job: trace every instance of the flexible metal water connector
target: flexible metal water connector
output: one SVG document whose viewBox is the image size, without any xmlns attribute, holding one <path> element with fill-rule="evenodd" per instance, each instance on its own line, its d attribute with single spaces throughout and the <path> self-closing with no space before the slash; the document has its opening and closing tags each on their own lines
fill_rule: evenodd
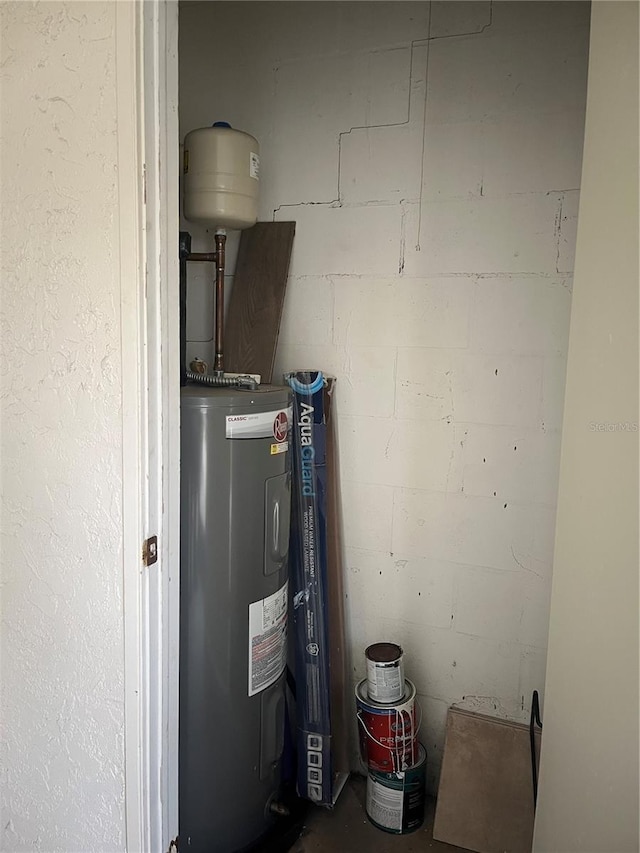
<svg viewBox="0 0 640 853">
<path fill-rule="evenodd" d="M 201 374 L 191 371 L 187 371 L 186 376 L 188 380 L 205 385 L 217 387 L 234 387 L 243 388 L 249 390 L 256 390 L 258 386 L 257 382 L 250 376 L 243 376 L 231 377 Z"/>
</svg>

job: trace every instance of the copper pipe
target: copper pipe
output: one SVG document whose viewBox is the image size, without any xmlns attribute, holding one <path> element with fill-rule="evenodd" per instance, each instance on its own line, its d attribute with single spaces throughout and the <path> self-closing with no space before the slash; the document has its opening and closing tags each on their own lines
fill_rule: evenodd
<svg viewBox="0 0 640 853">
<path fill-rule="evenodd" d="M 216 262 L 216 253 L 189 253 L 186 257 L 187 262 L 188 261 Z"/>
<path fill-rule="evenodd" d="M 215 352 L 214 371 L 220 374 L 224 373 L 223 340 L 224 308 L 224 285 L 225 263 L 225 252 L 226 234 L 222 233 L 215 233 L 216 254 L 215 320 Z"/>
</svg>

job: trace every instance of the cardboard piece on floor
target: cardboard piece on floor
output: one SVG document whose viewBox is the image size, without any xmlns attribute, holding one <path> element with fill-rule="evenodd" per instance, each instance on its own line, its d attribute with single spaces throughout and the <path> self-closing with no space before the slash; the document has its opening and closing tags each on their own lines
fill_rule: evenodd
<svg viewBox="0 0 640 853">
<path fill-rule="evenodd" d="M 433 835 L 434 839 L 481 853 L 531 853 L 534 813 L 529 728 L 525 725 L 450 707 L 447 718 L 445 744 Z M 540 734 L 537 730 L 538 752 Z"/>
<path fill-rule="evenodd" d="M 271 382 L 296 222 L 258 222 L 255 226 L 242 232 L 225 328 L 224 343 L 225 372 L 260 374 L 265 385 Z"/>
</svg>

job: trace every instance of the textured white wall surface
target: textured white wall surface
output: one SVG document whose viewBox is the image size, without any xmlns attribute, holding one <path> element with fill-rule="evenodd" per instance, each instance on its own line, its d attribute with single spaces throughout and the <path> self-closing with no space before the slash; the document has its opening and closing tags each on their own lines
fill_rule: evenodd
<svg viewBox="0 0 640 853">
<path fill-rule="evenodd" d="M 2 721 L 0 850 L 17 851 L 113 852 L 124 849 L 122 554 L 122 442 L 115 45 L 115 3 L 35 3 L 17 2 L 0 4 L 2 48 L 1 82 L 1 351 L 0 372 L 2 513 L 1 518 L 1 715 Z"/>
<path fill-rule="evenodd" d="M 518 719 L 527 718 L 532 690 L 544 684 L 560 436 L 585 109 L 589 6 L 579 2 L 437 2 L 431 3 L 182 3 L 180 33 L 181 134 L 220 119 L 254 134 L 261 142 L 261 219 L 296 220 L 297 227 L 277 360 L 278 370 L 315 367 L 337 375 L 353 682 L 364 676 L 364 646 L 385 639 L 401 642 L 425 712 L 421 736 L 430 753 L 430 786 L 438 778 L 446 709 L 451 704 Z M 195 273 L 189 285 L 190 354 L 210 358 L 211 288 Z M 210 246 L 199 229 L 189 226 L 198 249 Z"/>
</svg>

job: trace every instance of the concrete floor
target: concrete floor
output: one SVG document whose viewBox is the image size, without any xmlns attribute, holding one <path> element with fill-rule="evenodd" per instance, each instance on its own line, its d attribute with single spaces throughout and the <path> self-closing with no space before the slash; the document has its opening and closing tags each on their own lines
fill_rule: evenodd
<svg viewBox="0 0 640 853">
<path fill-rule="evenodd" d="M 462 849 L 432 839 L 435 800 L 428 798 L 424 826 L 413 833 L 401 836 L 387 833 L 378 829 L 368 821 L 365 810 L 366 779 L 359 776 L 351 776 L 341 794 L 334 810 L 314 808 L 305 824 L 303 833 L 291 849 L 291 853 L 423 853 L 428 850 L 434 853 L 454 853 Z"/>
</svg>

